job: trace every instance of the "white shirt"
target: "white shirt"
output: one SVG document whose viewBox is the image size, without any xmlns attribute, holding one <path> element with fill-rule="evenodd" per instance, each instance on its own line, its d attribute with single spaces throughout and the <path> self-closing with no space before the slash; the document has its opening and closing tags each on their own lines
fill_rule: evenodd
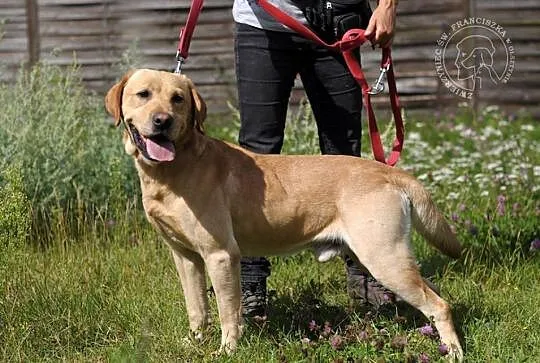
<svg viewBox="0 0 540 363">
<path fill-rule="evenodd" d="M 246 24 L 257 28 L 274 31 L 280 31 L 291 32 L 291 30 L 277 21 L 263 9 L 258 5 L 257 0 L 234 0 L 232 11 L 234 22 Z M 302 23 L 307 25 L 307 22 L 301 10 L 289 0 L 268 0 L 271 4 L 275 5 L 280 9 Z"/>
</svg>

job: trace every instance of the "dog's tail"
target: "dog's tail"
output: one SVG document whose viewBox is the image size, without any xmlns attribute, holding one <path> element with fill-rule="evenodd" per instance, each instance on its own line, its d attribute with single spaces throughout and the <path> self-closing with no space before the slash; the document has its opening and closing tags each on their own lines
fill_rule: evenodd
<svg viewBox="0 0 540 363">
<path fill-rule="evenodd" d="M 412 222 L 415 229 L 432 245 L 448 256 L 458 259 L 461 255 L 462 248 L 455 234 L 433 201 L 429 193 L 420 182 L 408 174 L 406 177 L 401 176 L 395 180 L 395 184 L 403 191 L 411 202 L 412 210 Z"/>
</svg>

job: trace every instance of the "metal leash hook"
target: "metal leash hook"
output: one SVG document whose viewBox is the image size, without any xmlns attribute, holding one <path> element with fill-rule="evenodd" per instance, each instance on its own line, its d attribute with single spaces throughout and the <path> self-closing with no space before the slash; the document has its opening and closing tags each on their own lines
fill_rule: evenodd
<svg viewBox="0 0 540 363">
<path fill-rule="evenodd" d="M 390 64 L 389 64 L 384 67 L 380 67 L 380 73 L 377 79 L 373 85 L 372 85 L 370 90 L 368 93 L 371 95 L 375 95 L 379 94 L 384 91 L 385 86 L 384 85 L 384 84 L 386 80 L 386 74 L 390 68 Z"/>
<path fill-rule="evenodd" d="M 181 70 L 183 65 L 185 62 L 185 58 L 184 58 L 181 56 L 179 51 L 178 50 L 176 54 L 176 58 L 177 64 L 174 73 L 177 74 L 181 74 Z"/>
</svg>

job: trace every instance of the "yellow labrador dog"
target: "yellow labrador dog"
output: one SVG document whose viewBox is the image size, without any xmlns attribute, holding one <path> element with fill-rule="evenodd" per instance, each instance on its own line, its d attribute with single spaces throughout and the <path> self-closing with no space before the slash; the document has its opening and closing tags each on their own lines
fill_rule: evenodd
<svg viewBox="0 0 540 363">
<path fill-rule="evenodd" d="M 105 100 L 107 110 L 115 118 L 117 125 L 123 122 L 126 128 L 123 139 L 126 152 L 134 157 L 141 184 L 143 205 L 149 221 L 165 238 L 171 249 L 183 288 L 191 330 L 199 335 L 208 323 L 208 305 L 206 291 L 205 266 L 215 290 L 222 333 L 221 348 L 228 352 L 234 350 L 242 330 L 240 271 L 240 256 L 260 256 L 291 253 L 310 246 L 321 261 L 343 253 L 354 255 L 378 280 L 428 317 L 433 318 L 441 338 L 455 358 L 462 359 L 462 350 L 454 328 L 448 304 L 426 285 L 420 275 L 409 245 L 412 225 L 433 245 L 449 256 L 460 257 L 460 244 L 427 192 L 415 178 L 400 170 L 376 162 L 348 156 L 297 156 L 259 155 L 204 135 L 202 125 L 206 112 L 205 104 L 189 79 L 182 75 L 140 68 L 127 74 L 109 90 Z"/>
</svg>

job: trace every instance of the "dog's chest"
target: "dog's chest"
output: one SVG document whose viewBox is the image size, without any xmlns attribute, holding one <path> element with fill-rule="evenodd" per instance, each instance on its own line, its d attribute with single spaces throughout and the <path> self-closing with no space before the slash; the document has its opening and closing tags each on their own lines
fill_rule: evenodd
<svg viewBox="0 0 540 363">
<path fill-rule="evenodd" d="M 178 245 L 193 250 L 194 248 L 191 242 L 193 239 L 194 230 L 188 226 L 193 226 L 194 217 L 190 210 L 182 199 L 171 195 L 157 193 L 143 193 L 143 204 L 147 218 L 157 231 L 161 233 L 171 245 Z"/>
</svg>

